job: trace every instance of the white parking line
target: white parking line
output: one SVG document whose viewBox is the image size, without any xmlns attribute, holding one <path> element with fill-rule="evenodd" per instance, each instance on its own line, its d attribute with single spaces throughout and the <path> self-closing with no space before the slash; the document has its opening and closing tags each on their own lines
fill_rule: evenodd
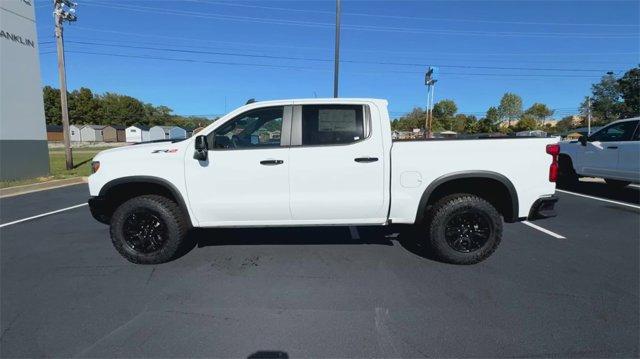
<svg viewBox="0 0 640 359">
<path fill-rule="evenodd" d="M 350 233 L 353 240 L 359 240 L 360 238 L 359 233 L 357 227 L 353 226 L 349 226 Z"/>
<path fill-rule="evenodd" d="M 549 235 L 556 238 L 561 239 L 566 239 L 566 237 L 546 229 L 527 221 L 520 222 L 530 227 Z"/>
<path fill-rule="evenodd" d="M 633 208 L 640 209 L 640 206 L 634 205 L 628 203 L 617 201 L 586 195 L 582 194 L 568 191 L 559 189 L 556 189 L 556 191 L 560 192 L 574 195 L 583 197 L 597 200 L 616 204 Z"/>
<path fill-rule="evenodd" d="M 27 221 L 47 216 L 77 208 L 88 205 L 88 203 L 83 203 L 81 204 L 80 204 L 65 208 L 45 213 L 30 217 L 25 218 L 10 222 L 2 224 L 0 224 L 0 228 Z"/>
</svg>

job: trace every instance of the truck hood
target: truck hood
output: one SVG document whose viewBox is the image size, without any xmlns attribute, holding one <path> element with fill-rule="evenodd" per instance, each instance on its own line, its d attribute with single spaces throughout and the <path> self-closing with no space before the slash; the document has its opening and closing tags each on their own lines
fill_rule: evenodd
<svg viewBox="0 0 640 359">
<path fill-rule="evenodd" d="M 134 144 L 110 149 L 99 152 L 94 158 L 94 161 L 111 160 L 112 158 L 127 159 L 145 157 L 151 157 L 156 154 L 176 154 L 182 152 L 188 145 L 191 141 L 187 140 L 175 141 L 163 141 Z"/>
</svg>

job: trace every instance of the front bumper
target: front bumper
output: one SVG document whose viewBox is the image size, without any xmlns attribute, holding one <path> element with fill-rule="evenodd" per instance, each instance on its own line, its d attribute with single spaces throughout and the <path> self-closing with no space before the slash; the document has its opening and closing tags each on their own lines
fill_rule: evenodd
<svg viewBox="0 0 640 359">
<path fill-rule="evenodd" d="M 555 204 L 557 203 L 558 199 L 557 195 L 553 195 L 549 197 L 540 198 L 534 202 L 530 210 L 529 215 L 526 219 L 530 220 L 542 219 L 546 218 L 555 217 L 557 214 L 555 210 Z"/>
<path fill-rule="evenodd" d="M 98 221 L 105 224 L 109 224 L 111 213 L 110 207 L 107 202 L 103 197 L 99 196 L 94 196 L 89 198 L 88 203 L 90 211 L 93 217 Z"/>
</svg>

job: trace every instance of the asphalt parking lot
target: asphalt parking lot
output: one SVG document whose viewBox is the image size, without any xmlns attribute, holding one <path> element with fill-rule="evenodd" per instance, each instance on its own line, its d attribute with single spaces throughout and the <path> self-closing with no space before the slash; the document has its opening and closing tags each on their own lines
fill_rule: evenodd
<svg viewBox="0 0 640 359">
<path fill-rule="evenodd" d="M 395 229 L 334 227 L 294 229 L 236 229 L 198 230 L 191 234 L 198 245 L 181 258 L 167 264 L 152 266 L 133 265 L 121 258 L 111 246 L 107 227 L 93 220 L 86 205 L 19 223 L 15 221 L 84 203 L 89 195 L 85 184 L 1 199 L 0 206 L 1 357 L 312 357 L 584 357 L 638 357 L 639 326 L 640 189 L 636 186 L 612 192 L 600 183 L 584 183 L 572 193 L 559 191 L 558 217 L 536 222 L 540 230 L 521 223 L 506 225 L 502 245 L 486 262 L 471 266 L 446 265 L 430 259 L 396 233 Z"/>
</svg>

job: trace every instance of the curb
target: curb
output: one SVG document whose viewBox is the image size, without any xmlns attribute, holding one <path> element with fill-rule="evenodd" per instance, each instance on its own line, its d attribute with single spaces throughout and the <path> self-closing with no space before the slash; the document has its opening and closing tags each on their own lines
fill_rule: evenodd
<svg viewBox="0 0 640 359">
<path fill-rule="evenodd" d="M 29 193 L 42 191 L 74 185 L 78 184 L 87 183 L 87 177 L 76 177 L 67 179 L 55 180 L 39 183 L 17 186 L 6 188 L 0 189 L 0 198 L 5 198 Z"/>
</svg>

